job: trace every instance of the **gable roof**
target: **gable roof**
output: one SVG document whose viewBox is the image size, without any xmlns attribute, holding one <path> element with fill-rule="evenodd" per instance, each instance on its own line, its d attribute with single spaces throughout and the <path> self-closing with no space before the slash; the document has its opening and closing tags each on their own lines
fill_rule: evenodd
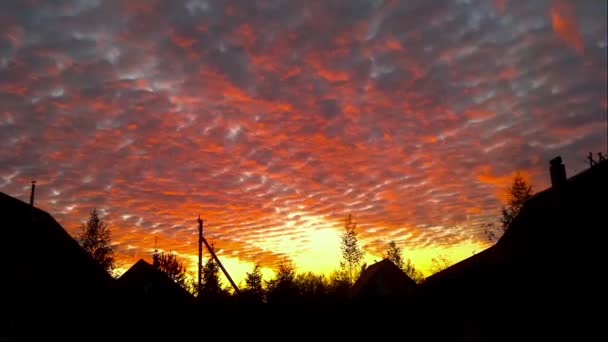
<svg viewBox="0 0 608 342">
<path fill-rule="evenodd" d="M 605 210 L 608 191 L 608 162 L 604 162 L 580 173 L 557 186 L 549 188 L 536 194 L 526 202 L 501 239 L 493 246 L 440 272 L 429 277 L 417 290 L 416 299 L 426 315 L 439 311 L 466 321 L 451 321 L 452 326 L 458 327 L 465 323 L 472 324 L 478 332 L 482 331 L 488 340 L 507 335 L 514 337 L 530 329 L 541 335 L 558 326 L 579 331 L 574 323 L 590 304 L 596 302 L 603 292 L 601 270 L 603 266 L 602 240 L 596 237 L 605 227 Z M 541 321 L 552 323 L 540 324 L 539 317 L 544 317 Z"/>
<path fill-rule="evenodd" d="M 570 242 L 580 238 L 587 239 L 588 237 L 581 231 L 576 232 L 574 228 L 582 223 L 588 223 L 594 225 L 602 222 L 601 218 L 604 207 L 600 204 L 605 203 L 608 192 L 608 162 L 604 161 L 568 179 L 563 186 L 551 187 L 532 196 L 524 205 L 505 233 L 497 243 L 497 248 L 510 253 L 516 253 L 524 248 L 537 250 L 555 247 L 554 243 Z"/>
<path fill-rule="evenodd" d="M 416 287 L 416 283 L 392 262 L 388 259 L 384 259 L 368 267 L 364 270 L 351 289 L 351 294 L 354 298 L 367 299 L 389 297 L 398 297 L 407 295 Z"/>
<path fill-rule="evenodd" d="M 0 265 L 7 273 L 8 282 L 3 281 L 1 286 L 6 288 L 6 293 L 16 301 L 47 301 L 60 300 L 64 304 L 69 302 L 77 303 L 104 296 L 112 288 L 113 279 L 68 233 L 51 215 L 44 211 L 3 193 L 0 193 L 0 217 L 2 221 L 0 228 Z"/>
<path fill-rule="evenodd" d="M 183 304 L 193 300 L 193 296 L 183 288 L 168 277 L 165 273 L 154 268 L 154 266 L 142 259 L 140 259 L 118 279 L 118 286 L 129 296 L 135 296 L 135 300 L 147 301 L 153 304 Z"/>
<path fill-rule="evenodd" d="M 562 248 L 575 242 L 582 243 L 589 238 L 584 232 L 575 230 L 577 226 L 599 227 L 602 223 L 601 214 L 603 209 L 601 203 L 605 203 L 608 192 L 608 162 L 603 162 L 568 179 L 564 185 L 559 187 L 551 187 L 532 196 L 524 205 L 505 233 L 495 245 L 481 252 L 429 277 L 425 283 L 430 284 L 441 281 L 481 272 L 481 270 L 500 266 L 511 261 L 525 259 L 529 262 L 533 258 L 559 253 Z M 580 245 L 574 245 L 567 248 L 574 248 L 585 254 L 584 246 Z"/>
</svg>

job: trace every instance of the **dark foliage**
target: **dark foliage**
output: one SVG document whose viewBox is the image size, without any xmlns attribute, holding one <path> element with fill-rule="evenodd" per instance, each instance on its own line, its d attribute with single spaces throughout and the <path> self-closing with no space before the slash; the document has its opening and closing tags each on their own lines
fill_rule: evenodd
<svg viewBox="0 0 608 342">
<path fill-rule="evenodd" d="M 111 242 L 111 237 L 110 230 L 107 224 L 99 218 L 97 211 L 93 209 L 90 214 L 90 217 L 86 224 L 80 225 L 81 233 L 78 240 L 83 249 L 87 252 L 107 271 L 111 274 L 115 266 L 114 263 L 114 251 Z"/>
<path fill-rule="evenodd" d="M 153 259 L 153 266 L 157 269 L 165 273 L 168 277 L 174 281 L 179 285 L 185 289 L 187 288 L 186 279 L 186 267 L 180 262 L 175 254 L 171 253 L 161 253 L 155 252 Z"/>
</svg>

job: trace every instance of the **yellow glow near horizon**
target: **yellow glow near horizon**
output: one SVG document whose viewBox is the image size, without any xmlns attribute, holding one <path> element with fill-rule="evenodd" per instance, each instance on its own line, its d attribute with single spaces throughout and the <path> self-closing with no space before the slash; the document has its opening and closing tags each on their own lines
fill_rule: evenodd
<svg viewBox="0 0 608 342">
<path fill-rule="evenodd" d="M 306 252 L 296 255 L 291 258 L 295 265 L 298 273 L 310 272 L 328 275 L 339 268 L 341 258 L 340 245 L 340 239 L 341 231 L 334 228 L 313 229 L 308 233 L 311 241 Z M 470 241 L 460 244 L 442 248 L 426 248 L 402 250 L 404 259 L 410 259 L 417 269 L 427 276 L 431 276 L 432 259 L 444 255 L 454 264 L 471 256 L 489 247 L 476 242 Z M 230 257 L 218 256 L 238 286 L 242 286 L 247 272 L 251 272 L 255 263 Z M 369 265 L 382 260 L 384 256 L 366 251 L 363 262 Z M 274 269 L 267 267 L 262 267 L 264 280 L 271 280 L 274 276 Z M 191 256 L 192 266 L 189 271 L 196 275 L 196 256 Z M 230 285 L 224 277 L 223 285 Z M 365 240 L 360 240 L 361 245 L 365 244 Z"/>
<path fill-rule="evenodd" d="M 422 272 L 426 276 L 431 276 L 432 259 L 444 255 L 454 264 L 472 256 L 475 254 L 480 252 L 489 246 L 470 241 L 464 243 L 442 248 L 437 247 L 433 248 L 409 249 L 403 251 L 403 257 L 407 259 L 408 258 L 412 261 L 418 270 Z"/>
<path fill-rule="evenodd" d="M 340 260 L 340 233 L 334 229 L 330 228 L 315 229 L 307 231 L 306 236 L 307 240 L 310 241 L 307 245 L 306 251 L 293 257 L 293 260 L 300 272 L 313 272 L 329 274 L 334 270 L 338 268 Z"/>
<path fill-rule="evenodd" d="M 341 241 L 342 227 L 340 222 L 330 222 L 321 217 L 301 213 L 297 213 L 305 224 L 295 225 L 287 222 L 286 226 L 300 242 L 295 247 L 290 235 L 269 238 L 257 245 L 263 249 L 288 256 L 293 262 L 298 273 L 310 272 L 328 275 L 339 269 L 341 258 Z M 488 247 L 479 242 L 468 241 L 457 245 L 445 247 L 419 248 L 405 248 L 401 246 L 403 259 L 410 259 L 417 269 L 427 276 L 431 275 L 432 259 L 442 255 L 446 256 L 454 264 Z M 218 255 L 223 265 L 239 287 L 243 287 L 246 274 L 252 271 L 255 260 L 243 260 L 230 256 L 229 251 L 221 251 Z M 198 259 L 197 254 L 176 253 L 187 267 L 189 277 L 196 278 Z M 370 265 L 383 259 L 382 255 L 366 251 L 363 262 Z M 274 276 L 274 265 L 262 265 L 263 280 L 271 280 Z M 371 242 L 359 236 L 359 242 L 362 247 Z M 229 287 L 229 283 L 221 271 L 222 285 Z M 211 257 L 206 249 L 203 254 L 203 263 Z M 127 270 L 124 266 L 114 272 L 120 274 Z"/>
</svg>

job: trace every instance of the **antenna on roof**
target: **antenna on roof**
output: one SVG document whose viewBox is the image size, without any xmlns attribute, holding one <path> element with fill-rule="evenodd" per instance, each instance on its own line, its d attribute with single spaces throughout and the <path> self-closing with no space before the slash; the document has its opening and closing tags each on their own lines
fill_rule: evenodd
<svg viewBox="0 0 608 342">
<path fill-rule="evenodd" d="M 198 231 L 199 235 L 198 246 L 198 289 L 199 293 L 202 285 L 202 254 L 203 232 L 203 221 L 200 217 L 200 213 L 198 216 Z"/>
<path fill-rule="evenodd" d="M 593 155 L 590 151 L 587 157 L 587 159 L 589 163 L 590 167 L 591 167 L 597 164 L 598 163 L 594 160 Z"/>
<path fill-rule="evenodd" d="M 32 180 L 31 185 L 32 183 L 31 189 L 30 202 L 30 206 L 33 206 L 34 204 L 34 199 L 35 191 L 36 181 L 34 180 Z"/>
<path fill-rule="evenodd" d="M 598 157 L 598 160 L 596 161 L 593 156 L 593 153 L 589 152 L 587 159 L 588 162 L 590 167 L 592 167 L 607 160 L 607 156 L 604 156 L 601 151 L 597 153 Z"/>
<path fill-rule="evenodd" d="M 157 269 L 160 267 L 160 258 L 157 247 L 157 236 L 155 233 L 154 238 L 154 245 L 153 262 L 153 266 L 156 270 Z"/>
</svg>

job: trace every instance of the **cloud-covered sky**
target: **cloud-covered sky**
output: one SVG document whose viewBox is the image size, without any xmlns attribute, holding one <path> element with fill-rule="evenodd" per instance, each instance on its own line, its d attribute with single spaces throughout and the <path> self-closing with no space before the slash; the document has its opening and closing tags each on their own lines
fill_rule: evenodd
<svg viewBox="0 0 608 342">
<path fill-rule="evenodd" d="M 94 206 L 111 226 L 120 262 L 126 267 L 141 257 L 149 258 L 156 235 L 159 247 L 192 259 L 196 253 L 196 218 L 199 212 L 206 221 L 205 233 L 233 268 L 256 260 L 269 267 L 279 258 L 289 256 L 303 269 L 326 271 L 338 266 L 338 236 L 345 214 L 352 213 L 359 224 L 360 238 L 373 259 L 378 257 L 389 240 L 395 240 L 415 262 L 425 266 L 434 253 L 453 253 L 456 260 L 487 245 L 479 223 L 499 213 L 501 193 L 517 170 L 526 173 L 538 191 L 548 186 L 548 160 L 561 154 L 571 175 L 585 168 L 585 154 L 607 150 L 607 2 L 594 0 L 500 0 L 420 1 L 346 0 L 339 1 L 271 0 L 231 1 L 217 0 L 56 0 L 3 0 L 0 7 L 0 191 L 27 200 L 31 179 L 38 180 L 36 204 L 51 213 L 73 234 Z"/>
</svg>

